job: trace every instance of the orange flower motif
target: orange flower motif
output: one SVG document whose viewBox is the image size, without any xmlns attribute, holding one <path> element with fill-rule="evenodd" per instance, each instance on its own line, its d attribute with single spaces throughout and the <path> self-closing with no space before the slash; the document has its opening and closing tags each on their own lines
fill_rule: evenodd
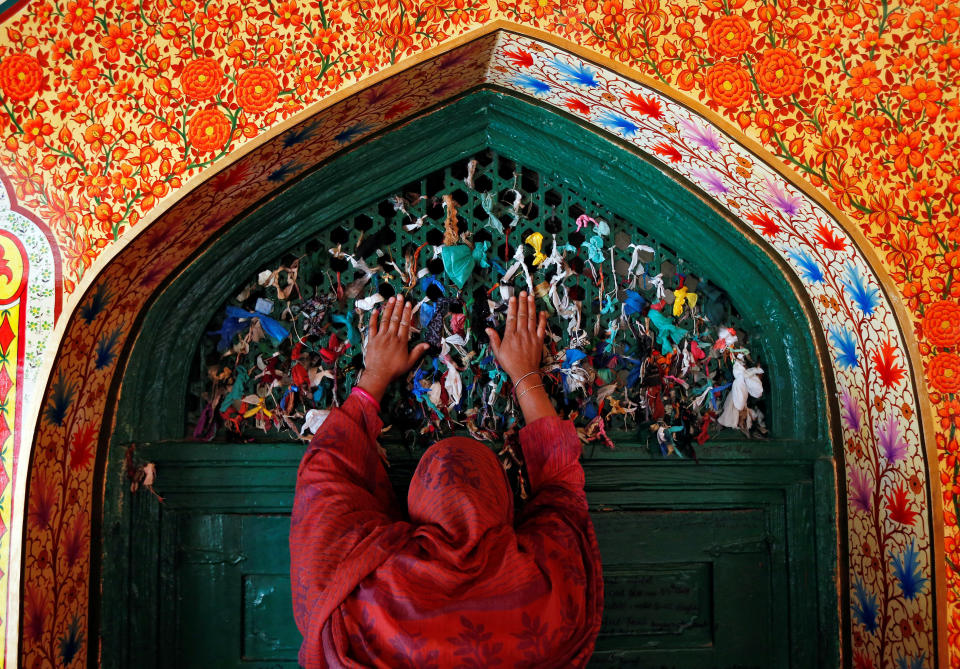
<svg viewBox="0 0 960 669">
<path fill-rule="evenodd" d="M 276 101 L 280 91 L 280 84 L 272 70 L 264 67 L 255 67 L 245 71 L 237 80 L 236 92 L 237 98 L 242 108 L 248 113 L 260 113 L 271 107 Z"/>
<path fill-rule="evenodd" d="M 97 61 L 91 50 L 88 49 L 78 58 L 72 61 L 72 71 L 70 75 L 71 81 L 75 82 L 78 91 L 84 93 L 90 90 L 92 83 L 100 77 L 100 70 L 97 65 Z"/>
<path fill-rule="evenodd" d="M 420 4 L 419 10 L 424 20 L 433 23 L 440 22 L 445 16 L 445 12 L 450 6 L 452 0 L 426 0 Z M 537 8 L 545 5 L 549 6 L 551 3 L 546 0 L 533 0 L 534 12 L 538 17 L 542 17 L 546 10 L 541 13 L 537 13 Z"/>
<path fill-rule="evenodd" d="M 466 0 L 453 0 L 453 6 L 448 14 L 450 22 L 454 26 L 456 26 L 469 23 L 471 18 L 470 12 Z"/>
<path fill-rule="evenodd" d="M 723 107 L 732 108 L 738 107 L 750 97 L 750 80 L 748 74 L 744 68 L 738 64 L 729 62 L 720 62 L 711 67 L 707 73 L 704 83 L 708 96 Z"/>
<path fill-rule="evenodd" d="M 793 52 L 780 48 L 767 50 L 762 56 L 756 67 L 756 76 L 758 85 L 763 92 L 774 98 L 785 97 L 795 94 L 800 88 L 803 82 L 803 68 L 799 59 Z"/>
<path fill-rule="evenodd" d="M 335 70 L 330 70 L 323 76 L 323 85 L 331 91 L 336 89 L 343 83 L 343 79 L 339 72 Z"/>
<path fill-rule="evenodd" d="M 882 48 L 885 44 L 885 40 L 879 36 L 877 30 L 866 34 L 859 44 L 862 49 L 866 50 Z"/>
<path fill-rule="evenodd" d="M 67 9 L 63 20 L 68 23 L 72 31 L 77 34 L 82 34 L 93 20 L 96 13 L 91 5 L 90 0 L 74 0 L 67 3 Z"/>
<path fill-rule="evenodd" d="M 324 29 L 318 31 L 312 39 L 320 52 L 324 56 L 329 56 L 333 51 L 339 36 L 338 33 L 328 29 Z"/>
<path fill-rule="evenodd" d="M 722 55 L 735 58 L 744 54 L 750 46 L 753 36 L 749 23 L 741 17 L 736 15 L 720 17 L 712 23 L 708 31 L 708 40 L 713 49 Z"/>
<path fill-rule="evenodd" d="M 891 226 L 895 225 L 899 220 L 899 216 L 903 214 L 903 209 L 895 203 L 894 196 L 886 192 L 880 192 L 871 198 L 870 207 L 871 211 L 868 218 L 871 224 L 883 228 L 885 233 L 889 233 Z"/>
<path fill-rule="evenodd" d="M 45 144 L 45 138 L 53 133 L 53 126 L 38 115 L 24 123 L 23 126 L 25 141 L 34 145 L 38 148 L 42 148 Z"/>
<path fill-rule="evenodd" d="M 888 147 L 888 152 L 894 159 L 894 166 L 898 171 L 903 172 L 907 170 L 908 164 L 916 168 L 920 167 L 924 161 L 924 157 L 923 153 L 919 148 L 922 139 L 922 135 L 920 131 L 915 131 L 908 134 L 902 132 L 897 135 L 896 142 Z"/>
<path fill-rule="evenodd" d="M 951 301 L 939 301 L 928 306 L 925 312 L 922 323 L 923 331 L 930 343 L 939 347 L 949 347 L 960 344 L 960 305 Z"/>
<path fill-rule="evenodd" d="M 626 20 L 626 16 L 623 9 L 623 3 L 619 0 L 606 0 L 601 7 L 601 11 L 603 15 L 602 24 L 608 28 L 612 25 L 621 26 L 625 24 Z"/>
<path fill-rule="evenodd" d="M 303 22 L 303 18 L 300 12 L 296 0 L 292 0 L 288 2 L 280 3 L 277 7 L 277 12 L 281 25 L 286 26 L 300 26 Z"/>
<path fill-rule="evenodd" d="M 949 6 L 936 12 L 932 19 L 932 26 L 930 30 L 930 37 L 935 40 L 941 40 L 947 35 L 955 33 L 958 29 L 958 17 L 960 17 L 960 8 L 953 6 Z"/>
<path fill-rule="evenodd" d="M 865 153 L 870 151 L 872 147 L 879 139 L 883 130 L 887 124 L 883 117 L 877 116 L 865 115 L 854 122 L 853 130 L 850 141 L 856 143 L 859 149 Z"/>
<path fill-rule="evenodd" d="M 388 21 L 384 20 L 380 26 L 381 36 L 380 40 L 383 47 L 397 56 L 412 47 L 414 27 L 410 22 L 398 15 L 396 15 Z"/>
<path fill-rule="evenodd" d="M 851 76 L 850 86 L 852 90 L 851 93 L 855 98 L 867 101 L 872 101 L 881 89 L 881 83 L 877 75 L 877 67 L 872 61 L 868 61 L 859 66 L 852 68 L 850 72 Z"/>
<path fill-rule="evenodd" d="M 910 85 L 903 86 L 899 89 L 901 94 L 909 103 L 909 110 L 917 114 L 924 110 L 928 117 L 933 118 L 938 114 L 939 108 L 936 102 L 940 100 L 942 96 L 942 92 L 937 85 L 922 78 L 918 78 Z"/>
<path fill-rule="evenodd" d="M 847 158 L 847 150 L 841 142 L 838 131 L 826 131 L 821 135 L 820 142 L 814 145 L 817 163 L 825 163 L 829 165 L 839 163 Z"/>
<path fill-rule="evenodd" d="M 181 87 L 188 98 L 199 101 L 210 99 L 219 92 L 223 84 L 224 76 L 219 62 L 212 58 L 200 58 L 189 63 L 184 68 L 180 76 Z"/>
<path fill-rule="evenodd" d="M 188 128 L 188 137 L 194 150 L 200 153 L 210 152 L 222 149 L 229 140 L 231 132 L 231 124 L 225 115 L 217 109 L 207 109 L 198 112 L 191 118 Z"/>
<path fill-rule="evenodd" d="M 661 8 L 659 0 L 636 0 L 634 4 L 633 8 L 626 10 L 626 14 L 631 18 L 634 24 L 642 28 L 648 32 L 656 31 L 660 29 L 666 17 L 666 12 Z"/>
<path fill-rule="evenodd" d="M 13 100 L 26 100 L 32 97 L 39 89 L 43 81 L 43 71 L 37 59 L 30 55 L 23 53 L 15 53 L 4 58 L 0 64 L 0 88 L 6 97 Z"/>
<path fill-rule="evenodd" d="M 115 25 L 108 26 L 107 34 L 100 39 L 100 44 L 107 49 L 105 56 L 108 61 L 113 62 L 117 62 L 120 58 L 121 53 L 126 54 L 131 52 L 135 45 L 134 41 L 131 36 L 133 31 L 133 27 L 132 23 L 128 22 L 119 26 Z"/>
<path fill-rule="evenodd" d="M 927 375 L 931 384 L 936 390 L 948 394 L 953 394 L 960 391 L 960 356 L 952 353 L 938 353 L 930 362 L 927 369 Z"/>
</svg>

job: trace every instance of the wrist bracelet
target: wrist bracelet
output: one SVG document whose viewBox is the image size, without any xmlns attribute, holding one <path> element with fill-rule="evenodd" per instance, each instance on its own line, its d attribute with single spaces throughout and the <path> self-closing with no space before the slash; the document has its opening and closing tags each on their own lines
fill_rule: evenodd
<svg viewBox="0 0 960 669">
<path fill-rule="evenodd" d="M 542 384 L 537 384 L 539 385 L 532 386 L 528 388 L 518 395 L 517 398 L 518 402 L 527 392 L 536 388 L 542 388 L 545 386 Z"/>
<path fill-rule="evenodd" d="M 539 370 L 535 370 L 526 373 L 520 377 L 520 378 L 514 385 L 514 393 L 516 393 L 516 389 L 518 388 L 520 383 L 527 377 L 534 374 L 543 374 Z"/>
<path fill-rule="evenodd" d="M 351 394 L 355 393 L 365 400 L 371 402 L 378 412 L 380 411 L 380 404 L 369 392 L 362 388 L 358 386 L 354 386 L 351 391 Z"/>
</svg>

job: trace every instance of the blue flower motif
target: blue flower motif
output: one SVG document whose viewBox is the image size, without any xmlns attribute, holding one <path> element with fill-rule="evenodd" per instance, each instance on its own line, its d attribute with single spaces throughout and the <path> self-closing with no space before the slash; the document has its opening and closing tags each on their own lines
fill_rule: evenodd
<svg viewBox="0 0 960 669">
<path fill-rule="evenodd" d="M 537 93 L 546 93 L 550 91 L 551 87 L 545 83 L 528 74 L 520 74 L 512 80 L 519 86 L 530 89 Z"/>
<path fill-rule="evenodd" d="M 889 555 L 892 559 L 893 570 L 899 586 L 904 596 L 909 600 L 913 600 L 922 590 L 928 578 L 922 576 L 918 560 L 918 555 L 915 549 L 915 542 L 912 538 L 909 546 L 899 557 L 890 550 Z"/>
<path fill-rule="evenodd" d="M 342 144 L 348 143 L 357 137 L 367 132 L 373 128 L 363 123 L 358 123 L 340 132 L 334 138 L 336 141 Z"/>
<path fill-rule="evenodd" d="M 853 605 L 853 612 L 854 616 L 859 623 L 863 624 L 866 630 L 871 633 L 875 632 L 878 626 L 877 621 L 878 607 L 876 595 L 868 591 L 860 579 L 856 579 L 854 586 L 855 590 L 855 595 Z"/>
<path fill-rule="evenodd" d="M 617 115 L 607 111 L 605 114 L 597 119 L 597 122 L 603 126 L 613 130 L 617 130 L 627 136 L 635 134 L 639 130 L 638 126 L 628 119 Z"/>
<path fill-rule="evenodd" d="M 95 368 L 99 370 L 104 368 L 113 362 L 116 355 L 115 347 L 119 339 L 122 332 L 122 327 L 118 327 L 108 335 L 106 334 L 99 340 L 96 346 L 96 353 Z"/>
<path fill-rule="evenodd" d="M 598 86 L 599 82 L 595 78 L 595 72 L 591 70 L 581 63 L 574 65 L 570 65 L 554 59 L 553 63 L 563 76 L 564 81 L 591 87 Z"/>
<path fill-rule="evenodd" d="M 91 297 L 90 301 L 82 305 L 79 310 L 80 315 L 86 323 L 90 324 L 99 314 L 103 312 L 112 297 L 112 295 L 105 281 L 98 284 Z"/>
<path fill-rule="evenodd" d="M 290 148 L 309 140 L 313 134 L 314 128 L 307 126 L 302 127 L 296 127 L 290 130 L 283 136 L 282 143 L 285 148 Z"/>
<path fill-rule="evenodd" d="M 874 310 L 879 303 L 880 299 L 879 291 L 876 287 L 868 285 L 866 279 L 860 275 L 852 263 L 846 265 L 844 279 L 841 279 L 841 283 L 846 289 L 855 303 L 862 312 L 867 315 L 872 315 Z"/>
<path fill-rule="evenodd" d="M 814 260 L 803 250 L 795 249 L 787 251 L 788 256 L 796 262 L 801 270 L 804 280 L 814 283 L 818 283 L 824 281 L 824 276 L 821 270 Z"/>
<path fill-rule="evenodd" d="M 904 656 L 899 656 L 897 659 L 897 669 L 925 669 L 926 652 L 921 652 L 918 656 L 914 657 Z"/>
<path fill-rule="evenodd" d="M 859 362 L 856 350 L 856 343 L 851 332 L 844 328 L 829 326 L 829 335 L 830 343 L 839 350 L 836 360 L 838 365 L 842 368 L 854 368 L 859 366 Z"/>
<path fill-rule="evenodd" d="M 268 179 L 270 182 L 281 183 L 285 181 L 293 174 L 300 170 L 301 166 L 298 164 L 287 164 L 280 167 L 269 174 Z"/>
</svg>

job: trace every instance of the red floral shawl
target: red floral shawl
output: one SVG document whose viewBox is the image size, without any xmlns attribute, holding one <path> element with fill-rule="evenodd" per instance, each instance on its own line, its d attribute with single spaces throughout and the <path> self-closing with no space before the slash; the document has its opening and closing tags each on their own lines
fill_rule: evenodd
<svg viewBox="0 0 960 669">
<path fill-rule="evenodd" d="M 603 591 L 600 557 L 584 494 L 579 441 L 571 422 L 545 417 L 521 429 L 520 438 L 533 491 L 519 518 L 513 519 L 512 497 L 499 461 L 487 446 L 466 438 L 448 438 L 429 448 L 419 463 L 409 490 L 409 519 L 402 517 L 375 444 L 382 424 L 370 402 L 352 395 L 341 408 L 332 411 L 312 442 L 299 468 L 290 539 L 294 618 L 304 638 L 298 660 L 306 667 L 484 667 L 489 666 L 580 667 L 589 660 L 601 623 Z"/>
</svg>

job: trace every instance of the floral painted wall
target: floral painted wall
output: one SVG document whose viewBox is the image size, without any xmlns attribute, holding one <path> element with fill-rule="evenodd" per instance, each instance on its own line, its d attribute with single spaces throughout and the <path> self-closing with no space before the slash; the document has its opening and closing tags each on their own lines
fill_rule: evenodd
<svg viewBox="0 0 960 669">
<path fill-rule="evenodd" d="M 50 230 L 60 256 L 65 317 L 81 303 L 78 289 L 203 174 L 290 117 L 394 66 L 412 63 L 424 51 L 453 41 L 498 19 L 551 33 L 655 83 L 677 100 L 699 103 L 775 156 L 781 169 L 805 181 L 857 225 L 866 248 L 879 258 L 906 310 L 923 363 L 918 380 L 928 391 L 933 425 L 944 511 L 948 613 L 940 628 L 951 646 L 951 666 L 960 667 L 960 550 L 957 527 L 960 481 L 957 429 L 960 425 L 960 249 L 960 155 L 956 134 L 960 120 L 960 5 L 953 2 L 812 2 L 724 0 L 701 2 L 536 0 L 516 3 L 476 0 L 356 0 L 305 5 L 294 2 L 247 2 L 36 0 L 25 3 L 0 26 L 0 131 L 4 140 L 0 161 L 18 204 Z M 871 642 L 870 594 L 854 595 L 854 665 L 895 666 Z M 68 620 L 61 631 L 46 636 L 50 654 L 32 657 L 39 665 L 64 663 L 63 642 L 75 658 L 84 637 L 83 627 Z M 877 349 L 862 356 L 861 363 L 892 384 L 903 381 L 907 361 Z M 823 253 L 840 251 L 835 232 L 812 230 L 808 240 Z M 387 122 L 405 117 L 414 104 L 400 96 L 380 116 Z M 575 94 L 556 101 L 572 114 L 588 115 L 587 103 Z M 60 342 L 27 337 L 27 353 L 47 346 L 49 361 Z M 640 96 L 630 111 L 645 119 L 660 113 Z M 516 49 L 502 67 L 524 68 L 531 51 Z M 351 125 L 339 130 L 347 141 L 373 128 Z M 847 430 L 845 447 L 852 458 L 863 444 Z M 904 617 L 894 636 L 913 635 L 916 625 Z M 650 149 L 671 163 L 670 145 Z M 896 509 L 904 504 L 895 495 L 879 501 Z M 23 449 L 29 448 L 32 426 L 24 425 Z M 867 425 L 878 442 L 885 426 Z M 62 395 L 72 388 L 70 378 L 60 377 Z M 853 499 L 866 482 L 851 480 Z M 71 515 L 67 533 L 80 522 Z M 915 491 L 911 508 L 923 502 Z M 438 100 L 452 91 L 434 90 Z"/>
</svg>

